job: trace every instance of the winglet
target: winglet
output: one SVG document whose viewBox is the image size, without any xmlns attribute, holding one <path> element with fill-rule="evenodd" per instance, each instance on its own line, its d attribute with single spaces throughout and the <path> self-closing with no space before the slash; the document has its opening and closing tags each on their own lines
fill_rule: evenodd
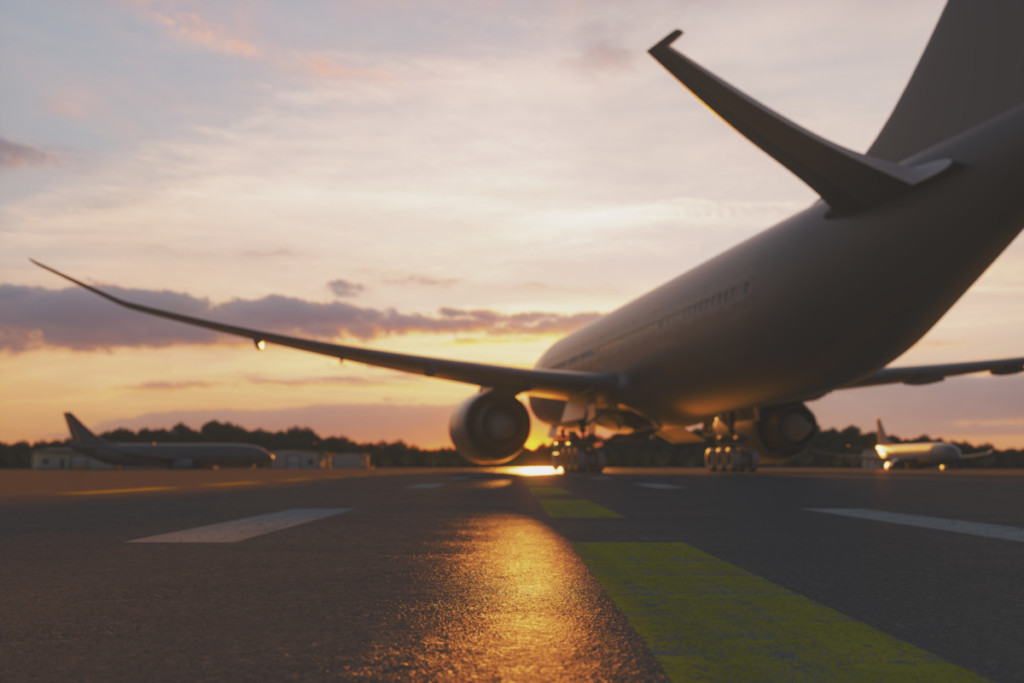
<svg viewBox="0 0 1024 683">
<path fill-rule="evenodd" d="M 683 34 L 677 29 L 649 50 L 652 56 L 699 99 L 727 123 L 787 168 L 817 192 L 835 213 L 854 213 L 893 199 L 952 167 L 950 159 L 935 160 L 918 166 L 906 166 L 860 154 L 836 145 L 793 123 L 730 85 L 671 47 L 672 43 Z"/>
</svg>

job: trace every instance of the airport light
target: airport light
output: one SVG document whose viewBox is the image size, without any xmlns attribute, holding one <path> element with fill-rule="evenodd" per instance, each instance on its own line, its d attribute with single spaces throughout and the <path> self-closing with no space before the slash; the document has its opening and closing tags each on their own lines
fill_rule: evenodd
<svg viewBox="0 0 1024 683">
<path fill-rule="evenodd" d="M 254 339 L 254 343 L 257 350 L 262 351 L 266 348 L 266 343 L 264 339 L 256 338 L 258 339 Z"/>
</svg>

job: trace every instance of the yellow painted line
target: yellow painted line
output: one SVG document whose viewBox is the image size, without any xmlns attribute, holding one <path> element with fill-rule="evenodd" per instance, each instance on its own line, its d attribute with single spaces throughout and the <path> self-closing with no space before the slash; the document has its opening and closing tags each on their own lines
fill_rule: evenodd
<svg viewBox="0 0 1024 683">
<path fill-rule="evenodd" d="M 599 518 L 621 518 L 621 515 L 588 500 L 582 499 L 548 499 L 538 501 L 550 518 L 576 518 L 580 519 Z"/>
<path fill-rule="evenodd" d="M 177 490 L 180 487 L 164 486 L 152 486 L 148 487 L 141 487 L 114 489 L 75 491 L 62 492 L 62 495 L 102 495 L 126 493 L 148 492 Z"/>
<path fill-rule="evenodd" d="M 533 494 L 539 496 L 566 496 L 571 495 L 571 492 L 563 488 L 551 486 L 528 486 L 529 491 Z"/>
<path fill-rule="evenodd" d="M 311 477 L 295 477 L 291 478 L 282 479 L 281 481 L 288 482 L 299 482 L 308 481 L 312 479 Z"/>
<path fill-rule="evenodd" d="M 670 678 L 677 681 L 881 681 L 984 681 L 979 676 L 831 609 L 683 543 L 577 543 L 573 547 L 647 645 Z"/>
<path fill-rule="evenodd" d="M 241 486 L 259 484 L 263 482 L 252 480 L 247 480 L 245 481 L 216 482 L 203 484 L 206 487 L 224 487 Z"/>
</svg>

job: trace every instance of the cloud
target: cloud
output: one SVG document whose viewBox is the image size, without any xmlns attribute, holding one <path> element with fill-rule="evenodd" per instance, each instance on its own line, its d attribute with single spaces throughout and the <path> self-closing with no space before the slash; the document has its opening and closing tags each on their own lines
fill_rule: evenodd
<svg viewBox="0 0 1024 683">
<path fill-rule="evenodd" d="M 167 33 L 179 40 L 201 46 L 214 51 L 234 56 L 251 59 L 259 56 L 259 50 L 254 44 L 228 34 L 224 29 L 211 25 L 194 13 L 180 13 L 173 15 L 165 14 L 150 9 L 147 14 L 163 26 Z"/>
<path fill-rule="evenodd" d="M 565 314 L 545 312 L 531 312 L 507 314 L 494 311 L 442 308 L 436 315 L 406 314 L 390 309 L 361 308 L 344 302 L 323 303 L 276 295 L 254 300 L 236 299 L 219 305 L 186 294 L 163 291 L 131 290 L 108 287 L 110 293 L 144 305 L 285 334 L 326 339 L 351 336 L 363 341 L 384 336 L 412 333 L 484 333 L 490 335 L 536 335 L 569 332 L 598 317 L 596 313 Z M 178 344 L 213 344 L 225 339 L 217 333 L 129 311 L 78 288 L 58 290 L 0 284 L 0 350 L 19 352 L 46 346 L 82 350 L 107 349 L 117 347 L 162 347 Z"/>
<path fill-rule="evenodd" d="M 11 168 L 29 165 L 35 165 L 48 163 L 56 161 L 56 157 L 45 153 L 28 146 L 15 143 L 4 138 L 0 138 L 0 168 Z"/>
<path fill-rule="evenodd" d="M 156 390 L 160 391 L 199 388 L 208 388 L 214 385 L 210 382 L 200 381 L 182 381 L 178 382 L 154 381 L 133 385 L 127 388 L 139 390 Z"/>
<path fill-rule="evenodd" d="M 340 375 L 309 377 L 289 378 L 250 377 L 245 380 L 253 384 L 264 385 L 287 386 L 289 387 L 319 385 L 368 386 L 378 386 L 386 384 L 404 383 L 408 381 L 408 377 L 400 374 L 386 375 L 380 377 L 364 377 L 349 375 Z"/>
<path fill-rule="evenodd" d="M 389 285 L 427 287 L 446 287 L 454 285 L 461 281 L 456 278 L 438 278 L 421 275 L 410 275 L 405 277 L 386 280 L 385 283 Z"/>
<path fill-rule="evenodd" d="M 359 295 L 365 290 L 365 286 L 358 283 L 354 283 L 341 279 L 336 279 L 327 283 L 327 286 L 336 297 L 343 298 L 355 297 Z"/>
<path fill-rule="evenodd" d="M 571 66 L 591 74 L 595 72 L 604 73 L 628 70 L 634 61 L 635 51 L 613 44 L 606 40 L 602 40 L 586 47 L 578 58 L 570 60 Z"/>
<path fill-rule="evenodd" d="M 335 58 L 322 53 L 308 53 L 298 57 L 298 62 L 308 74 L 320 79 L 333 80 L 383 80 L 388 78 L 388 74 L 381 70 L 344 64 L 340 62 Z"/>
</svg>

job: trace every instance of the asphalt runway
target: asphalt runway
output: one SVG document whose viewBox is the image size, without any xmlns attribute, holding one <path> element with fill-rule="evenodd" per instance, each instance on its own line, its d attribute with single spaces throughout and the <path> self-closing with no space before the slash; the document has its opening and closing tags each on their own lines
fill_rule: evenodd
<svg viewBox="0 0 1024 683">
<path fill-rule="evenodd" d="M 1024 581 L 1024 473 L 765 470 L 756 475 L 710 475 L 694 470 L 613 470 L 602 475 L 526 476 L 511 469 L 381 470 L 366 472 L 253 471 L 0 472 L 0 680 L 446 680 L 1024 680 Z"/>
</svg>

